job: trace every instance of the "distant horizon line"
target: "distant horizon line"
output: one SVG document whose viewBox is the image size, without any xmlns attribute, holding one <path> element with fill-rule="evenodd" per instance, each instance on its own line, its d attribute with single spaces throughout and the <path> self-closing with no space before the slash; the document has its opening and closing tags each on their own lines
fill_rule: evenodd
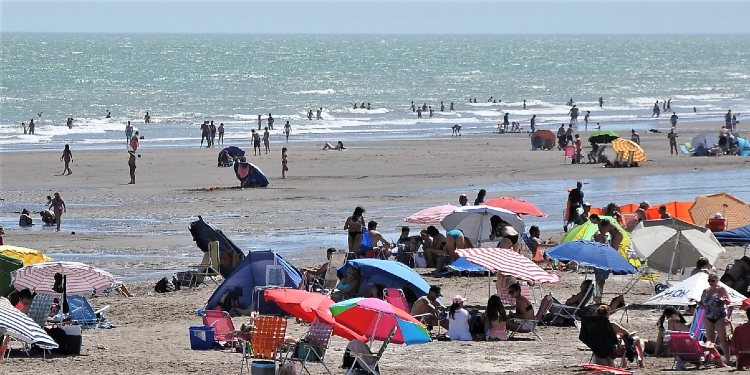
<svg viewBox="0 0 750 375">
<path fill-rule="evenodd" d="M 667 33 L 386 33 L 337 33 L 333 32 L 329 33 L 286 33 L 282 32 L 276 33 L 232 32 L 147 32 L 135 31 L 129 32 L 65 31 L 4 31 L 0 30 L 0 38 L 4 35 L 121 35 L 201 35 L 205 36 L 209 35 L 214 36 L 248 35 L 261 36 L 557 36 L 616 37 L 621 36 L 625 37 L 642 36 L 662 37 L 663 36 L 750 36 L 750 33 L 687 33 L 683 32 Z"/>
</svg>

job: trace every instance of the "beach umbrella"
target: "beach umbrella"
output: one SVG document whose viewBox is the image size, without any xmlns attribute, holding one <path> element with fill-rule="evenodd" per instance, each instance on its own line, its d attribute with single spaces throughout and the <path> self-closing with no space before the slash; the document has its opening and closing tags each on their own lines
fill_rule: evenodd
<svg viewBox="0 0 750 375">
<path fill-rule="evenodd" d="M 227 146 L 229 147 L 225 147 L 221 152 L 226 151 L 229 156 L 233 158 L 245 156 L 245 151 L 238 147 L 234 146 Z"/>
<path fill-rule="evenodd" d="M 507 196 L 487 200 L 482 204 L 492 207 L 503 208 L 519 215 L 531 215 L 539 217 L 546 217 L 547 215 L 540 209 L 532 203 L 517 197 Z"/>
<path fill-rule="evenodd" d="M 495 248 L 471 248 L 467 249 L 457 249 L 456 253 L 470 262 L 480 266 L 490 271 L 499 273 L 533 283 L 555 283 L 560 280 L 559 276 L 547 272 L 540 267 L 530 259 L 509 249 Z"/>
<path fill-rule="evenodd" d="M 458 208 L 452 213 L 447 216 L 441 221 L 441 225 L 447 230 L 460 229 L 464 234 L 469 239 L 475 244 L 488 241 L 492 229 L 490 220 L 492 216 L 498 216 L 503 220 L 509 223 L 519 234 L 525 232 L 525 223 L 513 212 L 502 208 L 492 207 L 485 205 L 480 205 L 476 206 L 469 206 Z"/>
<path fill-rule="evenodd" d="M 701 147 L 705 149 L 710 149 L 717 145 L 719 141 L 719 137 L 714 133 L 705 133 L 697 136 L 692 139 L 692 145 L 694 149 Z"/>
<path fill-rule="evenodd" d="M 602 270 L 608 270 L 617 275 L 632 274 L 636 272 L 636 268 L 614 249 L 607 245 L 591 241 L 578 240 L 571 242 L 563 243 L 549 249 L 545 252 L 548 257 L 560 261 L 566 262 L 573 261 L 580 265 L 588 266 Z"/>
<path fill-rule="evenodd" d="M 532 149 L 546 149 L 550 150 L 555 147 L 556 141 L 556 136 L 553 132 L 549 130 L 544 129 L 542 130 L 538 130 L 531 134 L 530 138 L 532 146 Z"/>
<path fill-rule="evenodd" d="M 578 240 L 583 240 L 592 241 L 594 236 L 598 231 L 598 227 L 599 226 L 589 221 L 587 221 L 570 229 L 562 239 L 561 243 L 571 242 Z M 640 266 L 640 261 L 632 257 L 629 253 L 631 243 L 630 234 L 623 228 L 619 224 L 615 218 L 609 216 L 599 215 L 600 219 L 608 219 L 616 228 L 622 234 L 623 238 L 617 250 L 625 258 L 629 259 L 630 263 L 637 267 Z"/>
<path fill-rule="evenodd" d="M 42 262 L 48 262 L 52 261 L 52 258 L 37 250 L 22 247 L 7 245 L 2 245 L 0 248 L 0 254 L 22 260 L 24 266 L 28 266 L 34 264 Z"/>
<path fill-rule="evenodd" d="M 612 147 L 615 152 L 618 153 L 622 152 L 624 156 L 624 159 L 628 159 L 631 152 L 633 153 L 633 157 L 632 161 L 637 163 L 641 163 L 646 161 L 646 155 L 644 150 L 636 143 L 630 140 L 619 138 L 612 141 Z"/>
<path fill-rule="evenodd" d="M 411 268 L 400 262 L 390 260 L 372 259 L 357 259 L 348 261 L 337 269 L 337 275 L 340 279 L 344 278 L 349 269 L 353 268 L 360 271 L 360 295 L 365 292 L 369 285 L 380 285 L 386 288 L 393 288 L 402 289 L 408 297 L 413 297 L 411 302 L 417 298 L 426 295 L 429 291 L 430 285 L 416 272 Z"/>
<path fill-rule="evenodd" d="M 455 210 L 457 206 L 447 204 L 445 205 L 435 206 L 424 209 L 404 218 L 404 221 L 415 224 L 426 225 L 436 225 L 440 224 L 440 221 Z"/>
<path fill-rule="evenodd" d="M 703 291 L 709 287 L 708 278 L 708 274 L 704 272 L 699 272 L 694 275 L 667 289 L 651 297 L 641 304 L 655 306 L 664 306 L 668 305 L 681 306 L 686 306 L 694 304 L 694 302 L 700 300 Z M 733 306 L 740 306 L 747 297 L 723 283 L 719 282 L 720 286 L 726 289 L 729 295 L 730 303 Z"/>
<path fill-rule="evenodd" d="M 593 132 L 592 132 L 588 140 L 592 143 L 610 143 L 614 140 L 621 137 L 615 132 L 611 130 L 598 130 Z"/>
<path fill-rule="evenodd" d="M 58 348 L 58 344 L 36 323 L 28 316 L 14 307 L 4 298 L 0 298 L 0 337 L 4 334 L 11 336 L 28 344 L 35 344 L 43 349 L 53 349 Z"/>
<path fill-rule="evenodd" d="M 709 229 L 684 222 L 674 218 L 658 220 L 641 221 L 631 234 L 631 242 L 633 249 L 640 258 L 647 259 L 648 266 L 653 269 L 664 272 L 671 273 L 680 269 L 693 266 L 698 258 L 703 257 L 707 258 L 710 264 L 714 264 L 719 255 L 725 251 L 714 235 Z"/>
<path fill-rule="evenodd" d="M 4 297 L 9 295 L 14 289 L 11 285 L 10 273 L 15 270 L 23 267 L 23 262 L 19 259 L 0 254 L 0 296 Z"/>
<path fill-rule="evenodd" d="M 116 281 L 114 276 L 109 272 L 78 262 L 46 262 L 24 267 L 12 272 L 11 277 L 13 285 L 18 289 L 27 288 L 38 293 L 54 294 L 59 292 L 54 291 L 53 288 L 55 281 L 55 274 L 60 274 L 67 277 L 67 293 L 78 295 L 104 291 L 112 287 Z"/>
<path fill-rule="evenodd" d="M 320 294 L 298 289 L 284 288 L 273 288 L 264 291 L 265 300 L 273 302 L 283 310 L 291 315 L 309 323 L 316 319 L 333 327 L 333 334 L 351 340 L 357 340 L 363 342 L 367 341 L 366 337 L 357 333 L 335 321 L 329 309 L 334 301 L 326 295 Z"/>
<path fill-rule="evenodd" d="M 336 321 L 357 333 L 369 337 L 370 341 L 377 340 L 386 340 L 393 328 L 397 326 L 397 330 L 391 342 L 409 345 L 426 343 L 431 341 L 429 334 L 425 326 L 408 313 L 383 300 L 375 298 L 363 298 L 359 297 L 341 301 L 330 306 L 330 310 Z"/>
<path fill-rule="evenodd" d="M 720 213 L 726 220 L 726 229 L 732 229 L 744 226 L 750 224 L 750 206 L 745 202 L 727 193 L 724 192 L 715 194 L 698 196 L 689 210 L 694 222 L 701 225 L 707 223 L 709 218 L 713 218 L 716 213 Z"/>
</svg>

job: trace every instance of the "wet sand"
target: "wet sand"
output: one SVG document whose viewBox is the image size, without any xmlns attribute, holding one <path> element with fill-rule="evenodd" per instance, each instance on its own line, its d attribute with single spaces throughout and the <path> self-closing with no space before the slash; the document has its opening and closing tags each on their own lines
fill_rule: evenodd
<svg viewBox="0 0 750 375">
<path fill-rule="evenodd" d="M 456 202 L 458 194 L 466 193 L 471 201 L 480 188 L 511 183 L 527 184 L 526 191 L 517 189 L 512 192 L 520 197 L 565 193 L 545 191 L 544 182 L 552 180 L 570 181 L 616 177 L 623 185 L 649 176 L 695 172 L 693 195 L 732 191 L 732 186 L 702 179 L 700 173 L 724 170 L 730 175 L 744 169 L 749 158 L 729 156 L 695 158 L 669 155 L 665 123 L 661 134 L 640 133 L 648 161 L 640 168 L 602 168 L 600 164 L 569 165 L 559 151 L 531 151 L 528 134 L 485 134 L 451 138 L 446 127 L 446 137 L 404 141 L 374 141 L 347 145 L 347 151 L 321 151 L 321 144 L 272 139 L 272 154 L 253 156 L 248 144 L 236 144 L 250 151 L 247 159 L 261 167 L 272 183 L 267 189 L 239 189 L 232 168 L 216 168 L 217 148 L 149 149 L 147 139 L 140 144 L 136 185 L 129 185 L 126 150 L 73 151 L 72 176 L 57 176 L 64 169 L 58 152 L 0 153 L 3 208 L 0 213 L 6 233 L 5 243 L 45 250 L 67 260 L 82 260 L 129 279 L 147 278 L 145 282 L 131 282 L 138 296 L 130 299 L 115 296 L 94 298 L 94 306 L 112 304 L 111 317 L 117 329 L 85 332 L 83 357 L 44 360 L 15 357 L 4 365 L 31 371 L 80 370 L 99 372 L 184 373 L 198 371 L 237 371 L 240 355 L 229 351 L 197 352 L 189 350 L 187 326 L 201 323 L 193 311 L 204 304 L 213 289 L 211 285 L 163 296 L 148 292 L 156 276 L 181 270 L 200 261 L 200 255 L 186 227 L 199 214 L 247 250 L 283 243 L 283 254 L 298 266 L 321 262 L 326 247 L 345 247 L 346 239 L 342 224 L 357 204 L 366 207 L 365 219 L 378 221 L 384 232 L 394 233 L 405 215 L 428 206 Z M 575 328 L 542 328 L 543 342 L 522 340 L 506 343 L 456 343 L 438 342 L 422 346 L 388 348 L 383 369 L 388 373 L 490 373 L 525 369 L 549 373 L 567 373 L 565 366 L 579 363 L 588 353 L 580 351 Z M 22 207 L 39 212 L 48 196 L 58 190 L 68 205 L 59 234 L 49 227 L 19 228 L 11 223 Z M 445 285 L 444 295 L 466 294 L 471 305 L 486 304 L 486 279 L 455 278 L 431 280 Z M 550 289 L 562 299 L 573 293 L 583 276 L 566 273 L 561 283 Z M 680 143 L 703 131 L 718 131 L 721 122 L 688 124 L 680 130 Z M 630 313 L 636 329 L 649 333 L 657 317 L 652 311 Z M 289 178 L 280 180 L 280 147 L 289 147 Z M 335 339 L 327 363 L 339 363 L 345 342 Z M 560 223 L 564 200 L 550 205 L 548 222 Z M 628 301 L 645 299 L 650 288 L 643 282 Z M 541 236 L 559 239 L 561 230 L 548 230 Z M 671 366 L 671 360 L 656 360 L 656 370 Z M 617 277 L 608 293 L 614 293 L 624 281 Z M 501 188 L 488 190 L 488 197 L 506 194 Z M 724 265 L 738 254 L 722 255 Z M 597 194 L 607 194 L 606 185 Z M 612 150 L 605 152 L 614 160 Z"/>
</svg>

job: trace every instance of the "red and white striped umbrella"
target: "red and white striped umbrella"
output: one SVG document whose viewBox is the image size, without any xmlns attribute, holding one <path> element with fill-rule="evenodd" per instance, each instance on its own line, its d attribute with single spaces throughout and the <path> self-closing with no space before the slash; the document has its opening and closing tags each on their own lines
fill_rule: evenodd
<svg viewBox="0 0 750 375">
<path fill-rule="evenodd" d="M 430 225 L 437 225 L 448 215 L 454 212 L 459 207 L 447 204 L 445 205 L 435 206 L 424 209 L 409 216 L 404 218 L 404 221 L 415 224 Z"/>
<path fill-rule="evenodd" d="M 49 262 L 39 263 L 18 269 L 11 273 L 11 283 L 18 289 L 27 288 L 38 293 L 57 294 L 53 289 L 55 278 L 55 274 L 59 273 L 66 276 L 66 289 L 68 294 L 85 294 L 98 291 L 100 292 L 112 287 L 115 282 L 115 277 L 109 272 L 78 262 L 64 262 Z"/>
<path fill-rule="evenodd" d="M 559 276 L 547 272 L 531 260 L 520 254 L 508 249 L 496 248 L 470 248 L 466 249 L 457 249 L 456 252 L 459 256 L 464 257 L 469 261 L 494 272 L 498 272 L 504 275 L 512 276 L 518 279 L 535 283 L 555 283 L 560 281 Z"/>
</svg>

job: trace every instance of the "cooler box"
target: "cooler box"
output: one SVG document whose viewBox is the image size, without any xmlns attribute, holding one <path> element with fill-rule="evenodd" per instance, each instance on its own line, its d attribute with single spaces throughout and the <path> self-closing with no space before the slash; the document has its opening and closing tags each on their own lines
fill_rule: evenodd
<svg viewBox="0 0 750 375">
<path fill-rule="evenodd" d="M 260 360 L 251 362 L 251 375 L 275 375 L 276 366 L 274 361 L 266 360 Z"/>
<path fill-rule="evenodd" d="M 189 326 L 190 341 L 190 345 L 192 350 L 209 350 L 213 348 L 215 332 L 214 327 L 200 326 Z"/>
</svg>

